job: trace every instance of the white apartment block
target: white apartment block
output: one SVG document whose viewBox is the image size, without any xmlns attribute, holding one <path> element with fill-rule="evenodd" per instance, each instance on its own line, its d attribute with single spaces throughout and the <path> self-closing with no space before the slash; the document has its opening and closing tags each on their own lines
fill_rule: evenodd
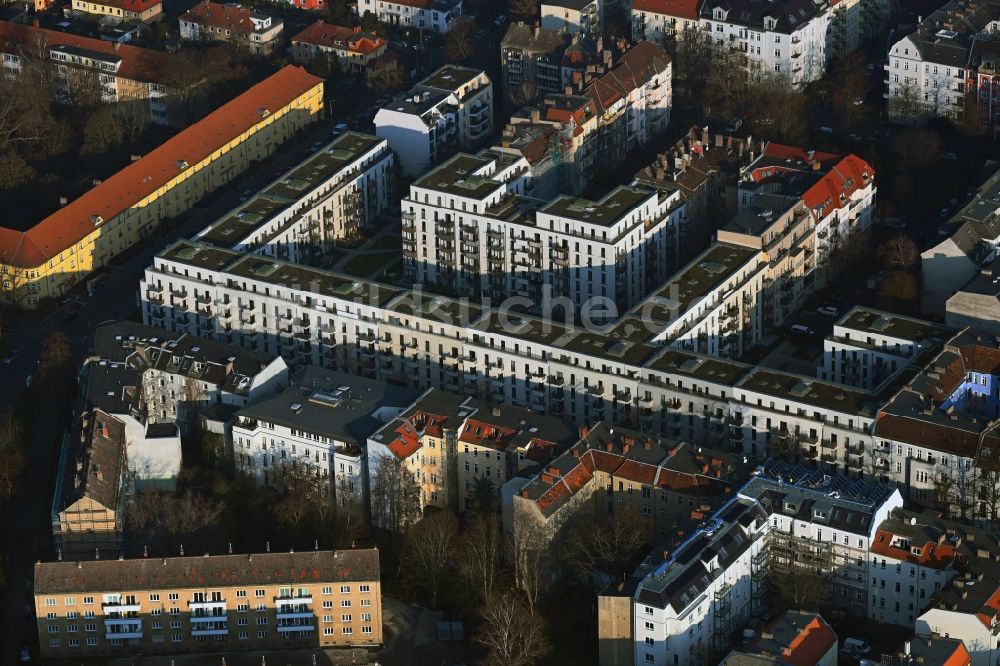
<svg viewBox="0 0 1000 666">
<path fill-rule="evenodd" d="M 250 476 L 259 485 L 282 486 L 282 473 L 299 465 L 318 479 L 327 479 L 331 496 L 337 505 L 362 504 L 366 496 L 365 439 L 373 432 L 398 414 L 417 396 L 417 391 L 316 367 L 308 366 L 289 388 L 269 398 L 257 401 L 237 412 L 232 429 L 232 457 L 237 471 Z"/>
<path fill-rule="evenodd" d="M 421 81 L 407 92 L 398 96 L 377 112 L 374 119 L 377 135 L 386 140 L 397 155 L 404 174 L 412 177 L 422 174 L 459 149 L 469 149 L 485 140 L 493 132 L 493 90 L 491 81 L 483 71 L 454 65 L 445 65 Z"/>
<path fill-rule="evenodd" d="M 541 27 L 545 29 L 578 34 L 589 37 L 595 41 L 603 36 L 603 20 L 604 0 L 541 0 L 539 7 Z"/>
<path fill-rule="evenodd" d="M 358 15 L 362 16 L 368 13 L 375 15 L 380 20 L 392 26 L 407 27 L 430 30 L 439 33 L 446 33 L 457 25 L 462 15 L 462 0 L 358 0 Z"/>
<path fill-rule="evenodd" d="M 900 492 L 773 462 L 744 486 L 732 500 L 716 512 L 709 521 L 672 552 L 663 552 L 663 560 L 652 554 L 635 575 L 641 579 L 633 598 L 634 663 L 658 666 L 686 666 L 703 663 L 728 651 L 732 638 L 759 612 L 769 576 L 777 576 L 801 566 L 798 558 L 825 562 L 824 574 L 829 575 L 830 603 L 864 613 L 868 606 L 868 553 L 879 525 L 903 503 Z"/>
<path fill-rule="evenodd" d="M 825 339 L 824 346 L 823 364 L 818 373 L 821 378 L 833 382 L 876 392 L 886 383 L 893 380 L 903 369 L 917 362 L 923 354 L 932 353 L 954 334 L 953 329 L 922 320 L 859 306 L 855 306 L 835 323 L 832 334 Z"/>
<path fill-rule="evenodd" d="M 1000 4 L 992 0 L 972 2 L 953 0 L 924 18 L 915 30 L 891 46 L 885 67 L 887 74 L 887 98 L 890 119 L 900 122 L 924 121 L 930 117 L 938 116 L 958 120 L 962 119 L 965 110 L 968 80 L 973 80 L 972 50 L 978 40 L 988 40 L 1000 27 L 996 12 Z"/>
<path fill-rule="evenodd" d="M 762 3 L 755 0 L 706 0 L 700 10 L 701 28 L 714 46 L 721 48 L 734 48 L 745 56 L 746 66 L 763 74 L 771 74 L 786 77 L 795 84 L 812 82 L 822 77 L 831 56 L 828 51 L 829 29 L 831 18 L 829 3 L 825 0 L 818 2 L 774 2 Z"/>
<path fill-rule="evenodd" d="M 687 30 L 699 28 L 699 10 L 700 0 L 684 0 L 680 2 L 669 0 L 633 0 L 631 7 L 632 41 L 646 40 L 660 44 L 669 44 Z"/>
<path fill-rule="evenodd" d="M 374 230 L 377 217 L 391 206 L 394 186 L 393 155 L 386 140 L 354 132 L 345 132 L 269 185 L 198 233 L 195 238 L 242 252 L 254 252 L 297 263 L 317 262 L 340 241 L 349 241 Z"/>
<path fill-rule="evenodd" d="M 661 285 L 676 267 L 677 231 L 684 213 L 679 190 L 663 195 L 655 190 L 632 186 L 616 188 L 597 201 L 562 195 L 547 202 L 525 196 L 532 188 L 527 160 L 501 151 L 485 151 L 476 156 L 460 154 L 416 181 L 401 204 L 403 220 L 404 268 L 416 284 L 432 285 L 462 296 L 492 298 L 496 303 L 514 297 L 527 300 L 535 311 L 557 312 L 571 320 L 596 313 L 598 322 L 605 323 L 639 302 L 649 290 Z"/>
</svg>

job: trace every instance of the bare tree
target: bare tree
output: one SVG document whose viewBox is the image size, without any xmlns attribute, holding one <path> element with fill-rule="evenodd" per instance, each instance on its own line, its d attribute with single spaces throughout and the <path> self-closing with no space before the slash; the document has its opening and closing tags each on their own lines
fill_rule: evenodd
<svg viewBox="0 0 1000 666">
<path fill-rule="evenodd" d="M 205 390 L 200 381 L 192 377 L 187 377 L 184 384 L 183 401 L 178 411 L 183 410 L 183 414 L 178 414 L 183 420 L 186 425 L 187 434 L 194 438 L 200 438 L 201 430 L 201 408 L 207 397 Z"/>
<path fill-rule="evenodd" d="M 536 0 L 510 0 L 508 4 L 509 10 L 512 16 L 517 19 L 525 21 L 533 21 L 538 12 L 538 4 Z"/>
<path fill-rule="evenodd" d="M 642 519 L 637 512 L 629 510 L 618 510 L 607 521 L 595 504 L 588 510 L 579 511 L 565 528 L 564 537 L 561 541 L 559 550 L 565 561 L 569 562 L 586 583 L 594 573 L 604 573 L 613 577 L 621 575 L 635 555 L 651 541 L 651 525 Z"/>
<path fill-rule="evenodd" d="M 139 493 L 135 499 L 126 509 L 126 523 L 137 538 L 166 550 L 171 550 L 178 544 L 190 543 L 195 540 L 196 533 L 212 525 L 217 524 L 224 511 L 223 503 L 211 497 L 188 489 L 179 495 L 155 491 Z"/>
<path fill-rule="evenodd" d="M 275 517 L 281 524 L 291 527 L 302 527 L 314 520 L 326 521 L 333 517 L 333 503 L 329 491 L 328 479 L 318 477 L 314 470 L 305 464 L 300 463 L 276 467 L 273 478 L 275 484 L 284 495 L 274 508 Z"/>
<path fill-rule="evenodd" d="M 68 369 L 71 358 L 71 351 L 68 340 L 65 334 L 59 331 L 53 331 L 47 335 L 43 341 L 39 364 L 41 374 L 47 374 L 54 371 Z"/>
<path fill-rule="evenodd" d="M 920 94 L 915 85 L 903 82 L 896 94 L 891 95 L 887 105 L 890 117 L 903 120 L 913 121 L 923 113 L 925 107 L 920 97 Z"/>
<path fill-rule="evenodd" d="M 478 595 L 483 603 L 488 603 L 492 600 L 502 568 L 502 531 L 498 520 L 495 515 L 482 514 L 476 517 L 466 530 L 461 541 L 461 556 L 459 560 L 459 571 L 462 577 L 470 588 L 478 591 Z"/>
<path fill-rule="evenodd" d="M 473 23 L 470 21 L 462 21 L 448 32 L 445 39 L 444 52 L 446 61 L 450 63 L 459 63 L 464 61 L 472 55 L 473 51 Z"/>
<path fill-rule="evenodd" d="M 438 511 L 409 526 L 405 536 L 405 550 L 406 556 L 402 563 L 404 570 L 416 584 L 427 589 L 430 595 L 430 606 L 436 607 L 440 590 L 458 533 L 458 525 L 455 516 L 449 511 Z"/>
<path fill-rule="evenodd" d="M 844 128 L 854 128 L 863 111 L 863 105 L 856 104 L 857 100 L 862 99 L 867 91 L 869 76 L 866 71 L 867 64 L 865 58 L 859 53 L 851 53 L 837 63 L 833 79 L 835 92 L 833 100 Z"/>
<path fill-rule="evenodd" d="M 919 251 L 913 240 L 905 234 L 897 234 L 885 241 L 879 248 L 879 253 L 885 267 L 890 270 L 911 270 L 919 260 Z"/>
<path fill-rule="evenodd" d="M 486 607 L 481 613 L 482 625 L 474 640 L 488 649 L 488 656 L 484 663 L 490 666 L 529 666 L 548 653 L 550 648 L 545 635 L 545 624 L 543 619 L 538 616 L 519 599 L 511 595 L 505 595 Z"/>
<path fill-rule="evenodd" d="M 546 589 L 551 576 L 551 567 L 553 563 L 549 537 L 542 525 L 524 512 L 515 508 L 508 554 L 509 561 L 514 573 L 516 587 L 522 591 L 533 614 L 539 599 Z"/>
<path fill-rule="evenodd" d="M 373 522 L 377 525 L 396 533 L 401 533 L 406 526 L 418 518 L 420 514 L 420 490 L 413 476 L 402 461 L 391 455 L 385 455 L 376 460 L 372 477 L 371 498 Z"/>
<path fill-rule="evenodd" d="M 9 415 L 0 420 L 0 458 L 3 462 L 0 466 L 0 497 L 9 498 L 16 492 L 21 474 L 26 463 L 26 459 L 24 451 L 24 434 L 21 422 Z"/>
<path fill-rule="evenodd" d="M 1000 471 L 993 469 L 988 470 L 980 469 L 978 477 L 979 486 L 977 496 L 979 507 L 978 513 L 979 517 L 987 521 L 991 531 L 995 529 L 998 521 L 1000 509 Z"/>
<path fill-rule="evenodd" d="M 905 169 L 913 170 L 929 163 L 939 157 L 941 150 L 941 136 L 932 129 L 922 128 L 908 128 L 901 132 L 895 133 L 891 141 L 891 148 Z"/>
</svg>

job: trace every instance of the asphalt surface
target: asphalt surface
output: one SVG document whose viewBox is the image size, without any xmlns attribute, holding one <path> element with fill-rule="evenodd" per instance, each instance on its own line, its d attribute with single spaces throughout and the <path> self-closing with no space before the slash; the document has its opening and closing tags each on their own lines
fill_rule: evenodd
<svg viewBox="0 0 1000 666">
<path fill-rule="evenodd" d="M 330 139 L 335 120 L 324 119 L 309 127 L 283 151 L 260 163 L 228 189 L 217 192 L 149 241 L 148 245 L 110 269 L 92 297 L 81 294 L 74 295 L 56 311 L 41 321 L 18 317 L 9 318 L 3 332 L 5 355 L 16 349 L 20 354 L 12 362 L 0 364 L 0 415 L 8 412 L 25 386 L 27 377 L 34 374 L 43 339 L 52 331 L 60 330 L 66 334 L 72 348 L 74 368 L 78 366 L 88 349 L 94 326 L 104 321 L 128 317 L 137 307 L 138 280 L 157 252 L 178 238 L 189 237 L 238 203 L 242 191 L 259 189 L 271 181 L 282 171 L 304 159 L 315 142 Z M 18 494 L 13 504 L 17 509 L 3 538 L 7 550 L 5 567 L 8 583 L 0 610 L 0 664 L 16 663 L 20 646 L 35 632 L 34 619 L 26 613 L 32 599 L 30 585 L 34 561 L 54 559 L 50 549 L 50 510 L 58 455 L 65 419 L 55 417 L 69 408 L 64 401 L 43 392 L 46 397 L 35 405 L 35 431 L 30 434 L 31 445 Z"/>
</svg>

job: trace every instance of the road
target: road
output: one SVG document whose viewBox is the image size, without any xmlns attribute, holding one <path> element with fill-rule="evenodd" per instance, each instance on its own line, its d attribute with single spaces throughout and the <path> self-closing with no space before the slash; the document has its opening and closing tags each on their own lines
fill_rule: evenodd
<svg viewBox="0 0 1000 666">
<path fill-rule="evenodd" d="M 128 317 L 136 307 L 138 282 L 145 268 L 157 252 L 178 238 L 189 237 L 238 203 L 241 191 L 259 189 L 275 178 L 276 173 L 301 161 L 312 143 L 330 138 L 334 120 L 322 120 L 307 129 L 283 151 L 260 163 L 233 187 L 215 194 L 149 242 L 148 246 L 112 268 L 92 298 L 78 294 L 42 322 L 13 316 L 4 332 L 6 349 L 21 352 L 13 363 L 0 365 L 0 414 L 7 413 L 25 385 L 26 377 L 34 372 L 44 337 L 55 329 L 64 332 L 69 340 L 75 365 L 79 364 L 88 348 L 94 326 L 102 321 Z M 34 620 L 25 617 L 26 606 L 32 599 L 26 583 L 31 580 L 34 561 L 49 558 L 50 511 L 59 444 L 70 404 L 46 393 L 46 399 L 35 405 L 36 432 L 31 433 L 31 446 L 20 488 L 13 505 L 18 508 L 3 539 L 5 544 L 18 544 L 7 553 L 6 572 L 8 582 L 0 612 L 0 663 L 14 663 L 26 629 L 34 633 Z M 75 308 L 79 314 L 70 320 L 68 314 Z"/>
</svg>

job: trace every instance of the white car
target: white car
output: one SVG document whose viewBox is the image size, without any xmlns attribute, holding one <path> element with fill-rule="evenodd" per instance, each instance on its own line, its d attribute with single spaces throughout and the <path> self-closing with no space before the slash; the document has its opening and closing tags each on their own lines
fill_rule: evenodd
<svg viewBox="0 0 1000 666">
<path fill-rule="evenodd" d="M 348 125 L 344 123 L 339 123 L 333 128 L 334 135 L 338 135 L 348 130 Z"/>
<path fill-rule="evenodd" d="M 817 309 L 817 312 L 822 315 L 829 316 L 833 317 L 839 315 L 839 310 L 835 307 L 827 305 L 828 306 L 823 306 Z"/>
<path fill-rule="evenodd" d="M 840 654 L 850 658 L 859 659 L 868 654 L 871 650 L 871 646 L 867 643 L 859 639 L 853 638 L 846 638 L 843 643 L 840 649 Z"/>
</svg>

